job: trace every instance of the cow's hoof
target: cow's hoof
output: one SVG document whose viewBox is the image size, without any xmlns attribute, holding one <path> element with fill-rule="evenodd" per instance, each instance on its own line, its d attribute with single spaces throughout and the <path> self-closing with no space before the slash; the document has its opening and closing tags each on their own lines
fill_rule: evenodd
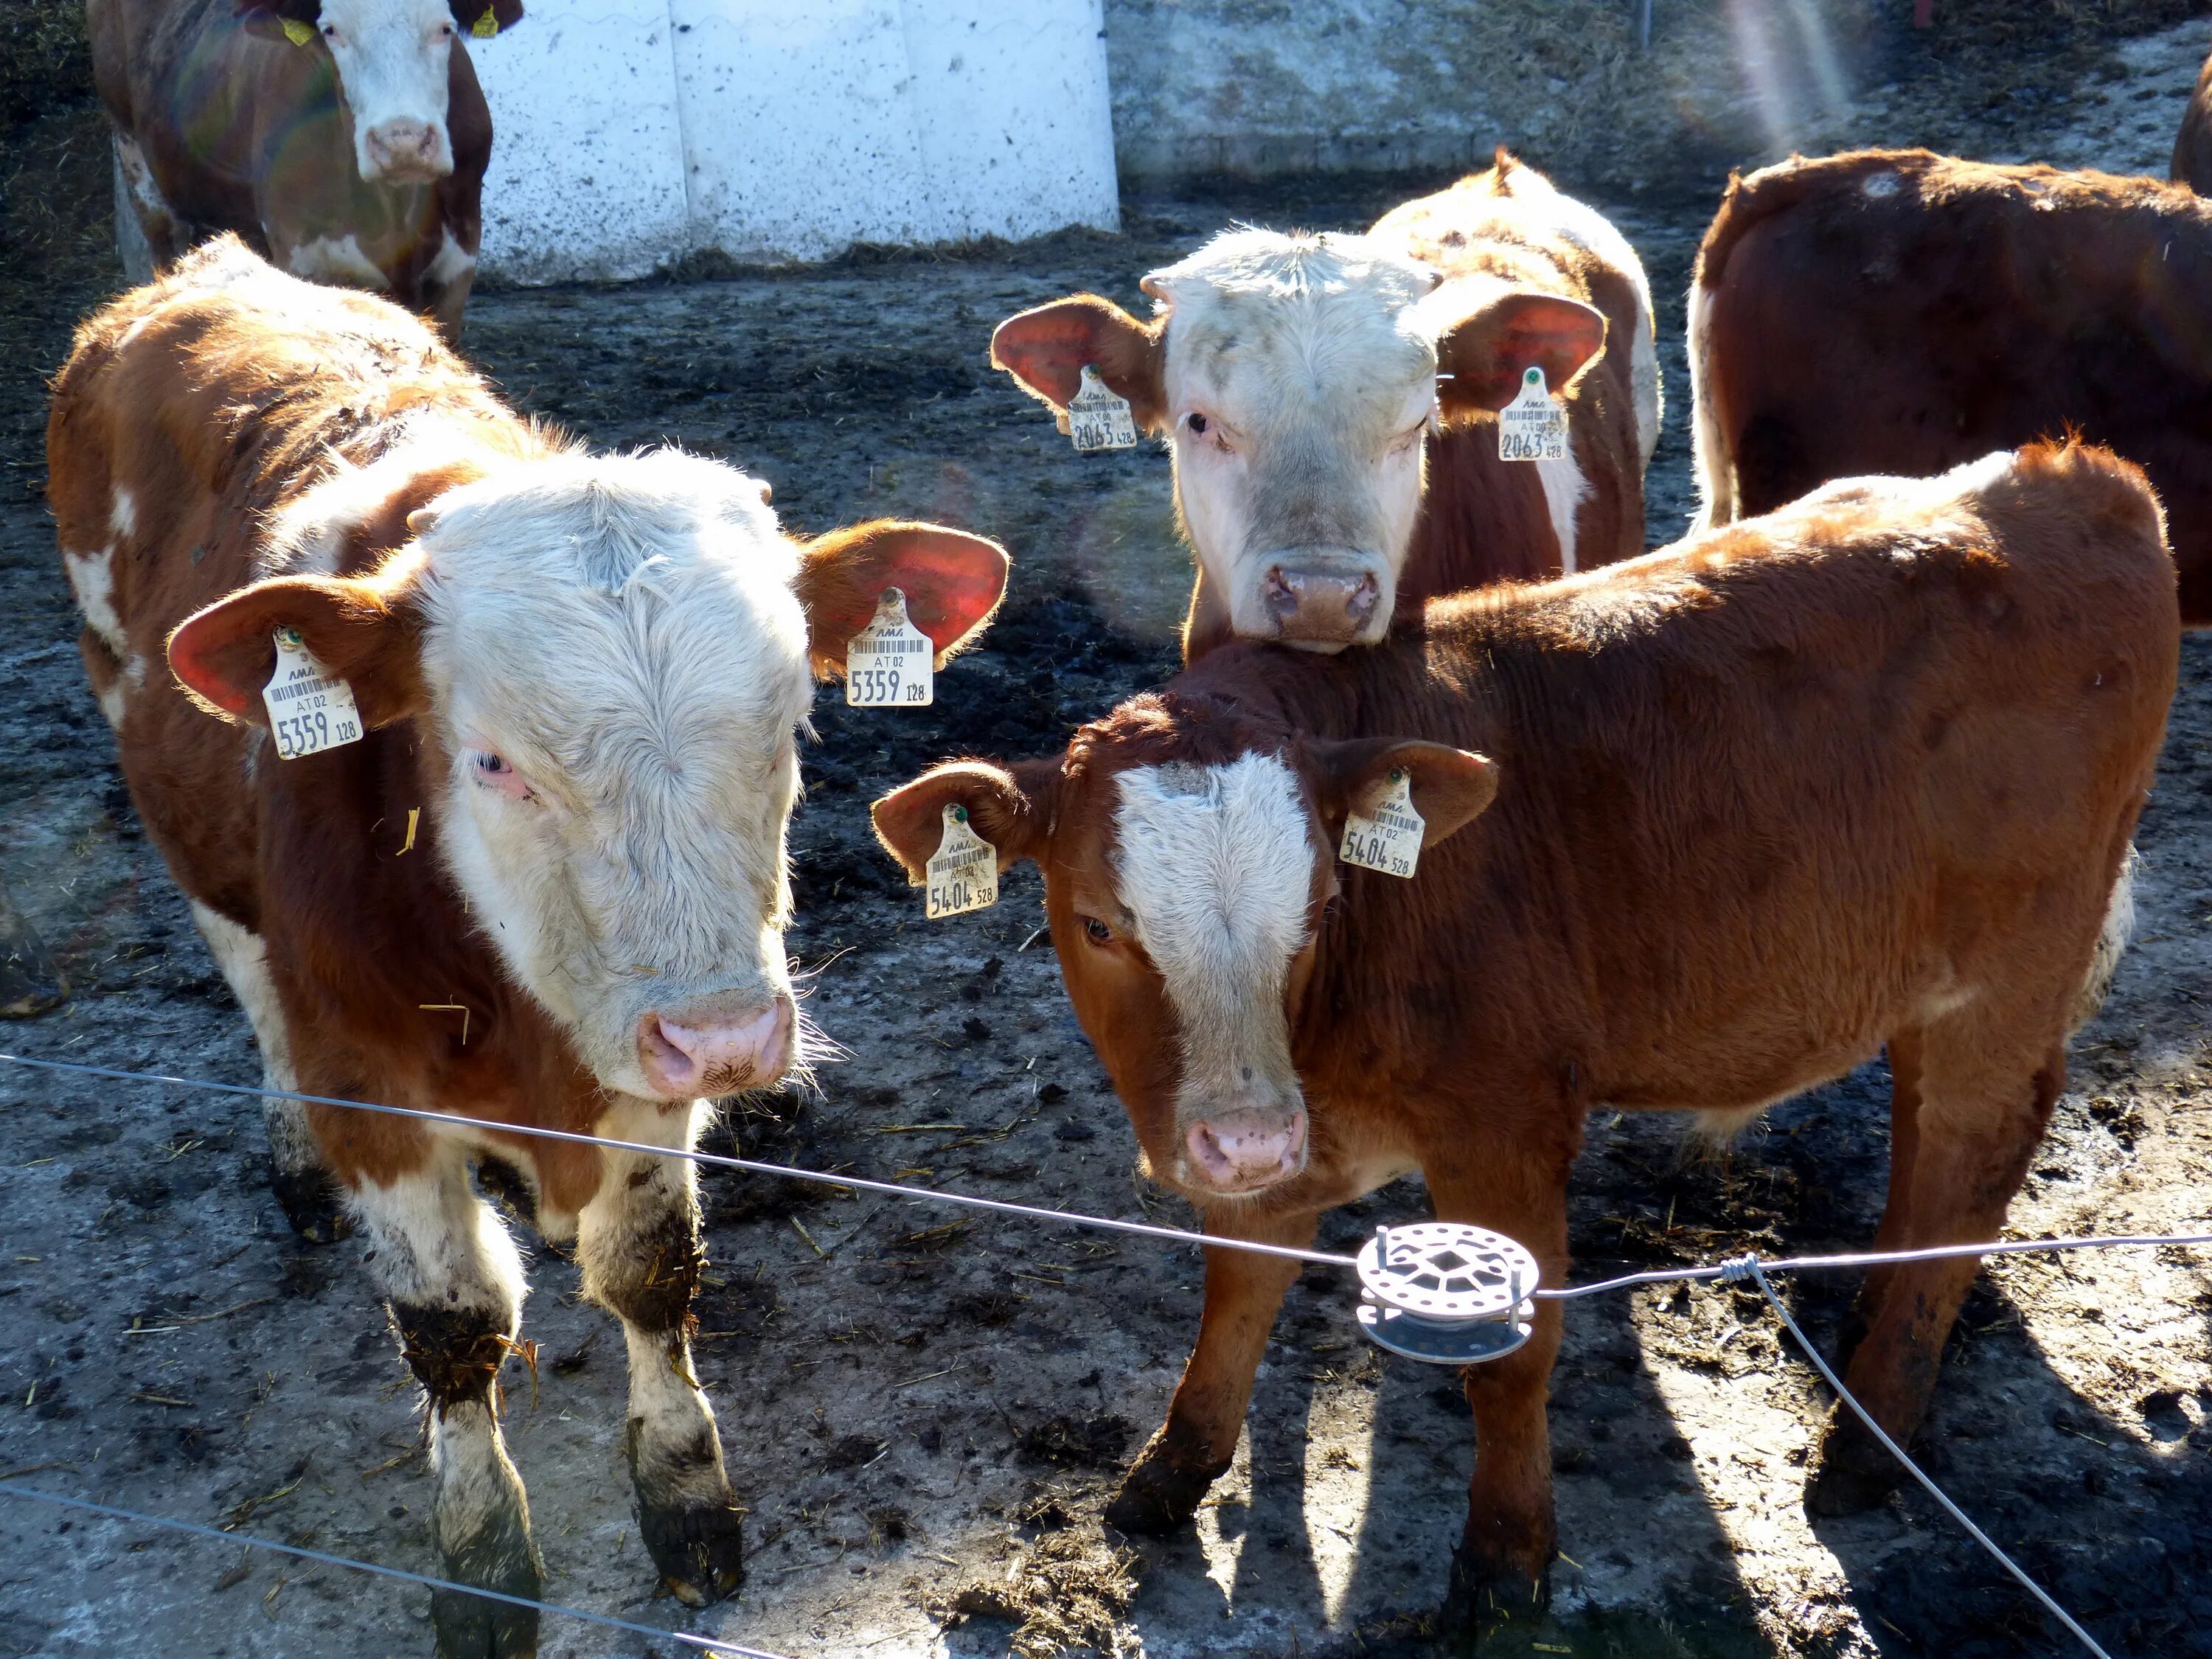
<svg viewBox="0 0 2212 1659">
<path fill-rule="evenodd" d="M 338 1186 L 327 1172 L 319 1167 L 289 1168 L 271 1163 L 269 1184 L 297 1236 L 316 1244 L 329 1244 L 350 1235 L 351 1220 L 342 1202 Z"/>
<path fill-rule="evenodd" d="M 439 1659 L 536 1659 L 539 1617 L 536 1610 L 453 1590 L 432 1591 L 432 1615 Z M 513 1519 L 495 1518 L 471 1545 L 443 1554 L 442 1569 L 447 1579 L 535 1601 L 542 1594 L 543 1569 L 526 1523 L 518 1516 Z"/>
<path fill-rule="evenodd" d="M 1464 1546 L 1455 1552 L 1446 1597 L 1437 1616 L 1438 1635 L 1450 1644 L 1462 1644 L 1483 1642 L 1510 1626 L 1534 1625 L 1547 1619 L 1551 1596 L 1548 1573 L 1531 1577 L 1519 1570 L 1476 1561 Z"/>
<path fill-rule="evenodd" d="M 687 1508 L 651 1507 L 641 1504 L 641 1534 L 649 1555 L 670 1592 L 686 1607 L 696 1608 L 726 1598 L 738 1590 L 743 1578 L 743 1522 L 745 1511 L 732 1499 L 714 1506 Z"/>
<path fill-rule="evenodd" d="M 1839 1414 L 1829 1425 L 1816 1468 L 1806 1487 L 1805 1506 L 1809 1515 L 1820 1518 L 1836 1518 L 1864 1512 L 1881 1504 L 1894 1492 L 1903 1474 L 1902 1467 L 1855 1416 Z"/>
<path fill-rule="evenodd" d="M 1127 1535 L 1157 1536 L 1172 1533 L 1189 1522 L 1219 1472 L 1182 1464 L 1167 1453 L 1161 1437 L 1157 1436 L 1138 1457 L 1103 1515 L 1104 1523 Z"/>
</svg>

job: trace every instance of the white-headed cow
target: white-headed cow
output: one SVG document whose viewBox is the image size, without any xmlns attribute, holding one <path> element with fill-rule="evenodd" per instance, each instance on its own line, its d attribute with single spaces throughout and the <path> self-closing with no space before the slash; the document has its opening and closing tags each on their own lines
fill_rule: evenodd
<svg viewBox="0 0 2212 1659">
<path fill-rule="evenodd" d="M 802 543 L 781 532 L 762 483 L 724 464 L 671 450 L 599 457 L 508 411 L 415 319 L 379 298 L 299 283 L 223 238 L 88 320 L 58 383 L 49 425 L 50 500 L 84 623 L 81 647 L 138 811 L 253 1025 L 270 1086 L 688 1150 L 714 1097 L 773 1085 L 806 1052 L 786 963 L 786 826 L 799 786 L 795 743 L 816 673 L 834 673 L 890 586 L 943 653 L 981 628 L 1002 593 L 1007 561 L 995 544 L 936 526 L 878 521 Z M 448 1577 L 526 1595 L 541 1583 L 521 1482 L 501 1445 L 495 1379 L 516 1337 L 524 1280 L 514 1243 L 470 1184 L 472 1159 L 509 1164 L 530 1190 L 541 1232 L 574 1243 L 586 1294 L 621 1318 L 632 1364 L 629 1445 L 646 1549 L 673 1591 L 693 1604 L 732 1589 L 740 1573 L 740 1521 L 709 1406 L 690 1370 L 690 1301 L 703 1263 L 692 1166 L 677 1159 L 279 1103 L 269 1113 L 278 1196 L 310 1226 L 326 1170 L 362 1230 L 406 1358 L 429 1396 L 437 1485 L 433 1524 Z M 433 1597 L 441 1652 L 478 1659 L 534 1652 L 535 1614 L 448 1592 Z"/>
<path fill-rule="evenodd" d="M 480 249 L 482 186 L 493 143 L 491 118 L 461 36 L 488 37 L 520 20 L 522 0 L 87 0 L 95 82 L 112 125 L 116 161 L 118 230 L 131 276 L 141 281 L 213 233 L 233 231 L 295 276 L 382 291 L 457 336 Z"/>
<path fill-rule="evenodd" d="M 1381 638 L 1399 606 L 1413 615 L 1426 598 L 1505 579 L 1543 579 L 1632 556 L 1644 549 L 1643 472 L 1659 434 L 1659 380 L 1649 289 L 1637 256 L 1610 222 L 1501 150 L 1492 168 L 1392 211 L 1362 236 L 1233 230 L 1142 281 L 1158 309 L 1144 323 L 1098 295 L 1077 295 L 1013 316 L 994 333 L 992 359 L 1036 396 L 1064 411 L 1086 366 L 1131 405 L 1135 426 L 1170 440 L 1177 514 L 1199 563 L 1184 643 L 1187 659 L 1234 635 L 1328 651 Z M 1533 368 L 1565 410 L 1565 454 L 1529 462 L 1501 457 L 1499 411 L 1522 394 Z"/>
</svg>

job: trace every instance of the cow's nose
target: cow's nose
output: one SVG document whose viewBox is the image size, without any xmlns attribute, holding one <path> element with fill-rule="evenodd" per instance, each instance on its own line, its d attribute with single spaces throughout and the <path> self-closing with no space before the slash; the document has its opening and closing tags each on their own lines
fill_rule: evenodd
<svg viewBox="0 0 2212 1659">
<path fill-rule="evenodd" d="M 1356 640 L 1374 617 L 1380 599 L 1380 586 L 1372 572 L 1313 571 L 1278 564 L 1268 568 L 1263 581 L 1264 598 L 1280 638 L 1347 643 Z"/>
<path fill-rule="evenodd" d="M 450 165 L 441 167 L 441 135 L 435 125 L 412 118 L 392 118 L 371 129 L 366 137 L 368 156 L 381 178 L 398 182 L 426 180 L 450 171 Z"/>
<path fill-rule="evenodd" d="M 651 1089 L 664 1098 L 680 1100 L 716 1096 L 770 1085 L 780 1079 L 790 1060 L 793 1006 L 788 996 L 781 994 L 767 1003 L 740 1003 L 732 999 L 711 999 L 644 1015 L 638 1026 L 637 1046 L 641 1067 Z"/>
<path fill-rule="evenodd" d="M 1303 1109 L 1286 1114 L 1246 1109 L 1193 1124 L 1185 1139 L 1191 1168 L 1202 1186 L 1224 1194 L 1255 1191 L 1294 1176 L 1304 1167 L 1307 1121 Z"/>
</svg>

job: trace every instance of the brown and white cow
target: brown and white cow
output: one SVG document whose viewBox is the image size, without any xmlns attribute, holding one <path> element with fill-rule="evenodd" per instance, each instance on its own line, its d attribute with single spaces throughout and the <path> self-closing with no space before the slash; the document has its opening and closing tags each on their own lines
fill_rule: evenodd
<svg viewBox="0 0 2212 1659">
<path fill-rule="evenodd" d="M 118 227 L 131 279 L 141 282 L 210 234 L 232 231 L 295 276 L 383 291 L 457 337 L 480 250 L 482 186 L 493 143 L 490 115 L 459 34 L 491 35 L 520 20 L 522 0 L 87 0 L 96 85 L 112 125 L 117 168 Z"/>
<path fill-rule="evenodd" d="M 2036 447 L 1923 481 L 1867 479 L 1828 488 L 1786 511 L 1579 578 L 1439 599 L 1382 644 L 1323 662 L 1239 642 L 1079 732 L 1060 757 L 945 765 L 877 804 L 878 833 L 915 875 L 938 842 L 940 809 L 957 803 L 1004 863 L 1035 860 L 1068 994 L 1135 1127 L 1144 1172 L 1191 1198 L 1221 1237 L 1303 1246 L 1324 1211 L 1418 1168 L 1442 1217 L 1499 1229 L 1532 1249 L 1553 1286 L 1568 1275 L 1566 1185 L 1590 1109 L 1695 1109 L 1744 1117 L 1888 1050 L 1894 1157 L 1880 1245 L 1903 1247 L 1995 1238 L 2063 1085 L 2067 1035 L 2100 997 L 2130 911 L 2122 861 L 2152 776 L 2177 670 L 2179 629 L 2156 501 L 2136 470 L 2102 450 Z M 1544 1302 L 1526 1347 L 1465 1373 L 1480 1449 L 1454 1580 L 1454 1618 L 1486 1620 L 1539 1599 L 1556 1546 L 1544 1403 L 1561 1312 Z M 1200 1338 L 1169 1415 L 1107 1511 L 1124 1531 L 1159 1531 L 1185 1522 L 1231 1459 L 1291 1261 L 1212 1251 Z M 1976 1263 L 1955 1260 L 1871 1275 L 1849 1383 L 1891 1431 L 1910 1437 Z M 1366 811 L 1402 775 L 1427 833 L 1410 880 L 1338 862 L 1346 811 Z M 1833 1423 L 1808 1500 L 1827 1511 L 1872 1502 L 1898 1472 L 1851 1417 Z"/>
<path fill-rule="evenodd" d="M 887 586 L 902 587 L 913 620 L 946 651 L 978 629 L 1001 595 L 1007 561 L 994 543 L 935 526 L 879 521 L 800 543 L 781 532 L 760 480 L 678 450 L 601 457 L 510 412 L 415 319 L 379 298 L 300 283 L 223 238 L 87 322 L 57 386 L 49 428 L 50 489 L 64 563 L 83 616 L 82 653 L 139 812 L 254 1027 L 270 1086 L 690 1149 L 715 1097 L 771 1085 L 806 1055 L 786 959 L 786 828 L 799 785 L 795 739 L 816 672 L 835 672 Z M 694 1605 L 738 1583 L 741 1525 L 709 1407 L 689 1367 L 690 1307 L 702 1262 L 692 1166 L 682 1160 L 279 1103 L 269 1115 L 280 1195 L 300 1211 L 322 1167 L 337 1180 L 432 1415 L 437 1538 L 447 1577 L 528 1595 L 541 1580 L 521 1483 L 501 1442 L 495 1379 L 516 1337 L 525 1279 L 514 1242 L 470 1183 L 471 1159 L 511 1164 L 531 1189 L 541 1233 L 574 1244 L 586 1293 L 621 1319 L 632 1364 L 629 1446 L 647 1549 L 674 1593 Z M 282 629 L 351 691 L 365 734 L 346 745 L 283 759 L 263 702 Z M 535 1650 L 535 1615 L 441 1592 L 433 1602 L 443 1654 L 506 1656 Z"/>
<path fill-rule="evenodd" d="M 2196 83 L 2178 134 L 2170 167 L 2170 179 L 2187 185 L 2198 195 L 2212 195 L 2212 58 L 2208 58 Z"/>
<path fill-rule="evenodd" d="M 1130 403 L 1137 427 L 1170 441 L 1177 514 L 1199 563 L 1184 643 L 1187 661 L 1228 638 L 1273 639 L 1322 652 L 1380 639 L 1401 605 L 1413 614 L 1427 597 L 1507 579 L 1541 579 L 1631 556 L 1644 550 L 1643 473 L 1659 434 L 1660 388 L 1649 287 L 1636 254 L 1610 222 L 1501 150 L 1492 168 L 1391 211 L 1363 236 L 1233 230 L 1141 283 L 1158 307 L 1146 323 L 1097 295 L 1080 295 L 1013 316 L 994 331 L 992 360 L 1040 398 L 1064 411 L 1086 364 Z M 1538 367 L 1568 411 L 1569 454 L 1559 460 L 1501 460 L 1497 411 L 1515 398 L 1528 368 Z"/>
<path fill-rule="evenodd" d="M 2142 465 L 2165 503 L 2185 621 L 2212 623 L 2212 205 L 2184 187 L 2155 180 L 1971 162 L 1908 150 L 1870 151 L 1780 164 L 1733 180 L 1700 250 L 1688 311 L 1695 442 L 1705 527 L 1774 509 L 1827 480 L 1877 473 L 1931 474 L 1992 450 L 2076 432 Z"/>
</svg>

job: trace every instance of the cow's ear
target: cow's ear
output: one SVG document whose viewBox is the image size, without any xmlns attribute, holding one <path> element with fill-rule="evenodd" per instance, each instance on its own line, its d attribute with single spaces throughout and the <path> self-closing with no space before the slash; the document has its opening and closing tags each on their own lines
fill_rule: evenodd
<svg viewBox="0 0 2212 1659">
<path fill-rule="evenodd" d="M 449 0 L 450 9 L 458 27 L 468 36 L 479 39 L 492 38 L 520 21 L 525 10 L 520 0 Z"/>
<path fill-rule="evenodd" d="M 401 559 L 369 578 L 303 575 L 274 578 L 242 588 L 184 620 L 169 636 L 167 654 L 172 672 L 193 699 L 210 712 L 241 723 L 268 725 L 263 692 L 276 671 L 276 634 L 279 629 L 297 629 L 305 648 L 328 677 L 348 683 L 366 726 L 372 729 L 421 712 L 428 706 L 419 660 L 423 616 L 414 590 L 419 561 Z"/>
<path fill-rule="evenodd" d="M 1317 789 L 1323 816 L 1332 838 L 1340 835 L 1346 815 L 1354 811 L 1370 817 L 1401 776 L 1411 780 L 1411 802 L 1425 820 L 1424 845 L 1435 845 L 1458 831 L 1491 805 L 1498 788 L 1498 765 L 1484 756 L 1431 741 L 1385 738 L 1312 743 L 1308 750 L 1318 770 Z"/>
<path fill-rule="evenodd" d="M 1054 758 L 1021 763 L 1011 768 L 984 761 L 966 761 L 942 765 L 874 803 L 870 812 L 879 841 L 905 868 L 913 884 L 925 882 L 927 863 L 943 841 L 945 807 L 961 807 L 975 833 L 996 849 L 1001 871 L 1024 859 L 1041 860 L 1050 828 L 1062 770 L 1061 760 Z"/>
<path fill-rule="evenodd" d="M 1515 291 L 1492 296 L 1473 312 L 1452 320 L 1437 331 L 1438 405 L 1447 416 L 1478 410 L 1500 410 L 1517 395 L 1527 368 L 1540 368 L 1550 392 L 1561 392 L 1605 347 L 1607 334 L 1606 317 L 1594 307 L 1561 296 L 1531 291 Z"/>
<path fill-rule="evenodd" d="M 302 32 L 313 30 L 320 22 L 321 0 L 237 0 L 235 11 L 248 33 L 258 38 L 305 44 L 313 36 Z"/>
<path fill-rule="evenodd" d="M 1079 388 L 1082 368 L 1093 365 L 1103 383 L 1130 403 L 1134 421 L 1144 430 L 1159 434 L 1166 429 L 1163 341 L 1165 318 L 1141 323 L 1109 300 L 1081 294 L 1022 313 L 1000 324 L 992 336 L 992 365 L 1012 375 L 1025 389 L 1058 410 L 1065 410 Z"/>
<path fill-rule="evenodd" d="M 843 672 L 848 641 L 868 626 L 886 589 L 902 589 L 909 621 L 932 640 L 937 666 L 983 629 L 1003 597 L 1010 562 L 1004 548 L 987 538 L 936 525 L 885 520 L 832 532 L 804 544 L 795 590 L 807 617 L 810 658 L 819 677 Z"/>
</svg>

